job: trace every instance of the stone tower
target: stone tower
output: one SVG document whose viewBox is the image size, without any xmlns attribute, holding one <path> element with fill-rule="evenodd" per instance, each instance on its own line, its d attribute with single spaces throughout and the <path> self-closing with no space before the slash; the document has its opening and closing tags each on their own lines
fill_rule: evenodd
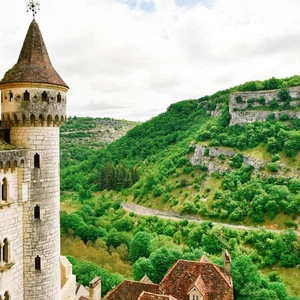
<svg viewBox="0 0 300 300">
<path fill-rule="evenodd" d="M 2 126 L 6 141 L 8 141 L 19 149 L 25 149 L 28 156 L 26 171 L 22 173 L 18 185 L 19 199 L 23 199 L 22 205 L 23 217 L 23 290 L 24 299 L 32 299 L 37 300 L 42 299 L 57 300 L 61 298 L 60 263 L 60 238 L 59 215 L 60 190 L 59 165 L 59 127 L 66 119 L 66 94 L 68 87 L 52 66 L 37 22 L 33 20 L 30 25 L 22 48 L 17 63 L 8 71 L 0 82 L 2 115 Z M 14 252 L 11 256 L 18 256 Z"/>
</svg>

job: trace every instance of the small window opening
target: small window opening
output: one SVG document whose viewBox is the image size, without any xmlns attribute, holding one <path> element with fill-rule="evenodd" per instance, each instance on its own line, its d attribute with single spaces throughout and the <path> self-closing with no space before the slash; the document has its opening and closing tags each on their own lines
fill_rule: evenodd
<svg viewBox="0 0 300 300">
<path fill-rule="evenodd" d="M 38 255 L 35 259 L 35 270 L 41 270 L 41 259 Z"/>
<path fill-rule="evenodd" d="M 46 91 L 45 90 L 42 94 L 42 101 L 48 101 L 48 96 Z"/>
<path fill-rule="evenodd" d="M 4 295 L 4 300 L 10 300 L 10 297 L 8 291 L 6 291 Z"/>
<path fill-rule="evenodd" d="M 34 168 L 40 168 L 40 155 L 36 153 L 34 156 Z"/>
<path fill-rule="evenodd" d="M 30 93 L 26 90 L 24 94 L 24 101 L 30 101 Z"/>
<path fill-rule="evenodd" d="M 35 116 L 32 114 L 30 117 L 30 122 L 31 126 L 35 126 Z"/>
<path fill-rule="evenodd" d="M 10 90 L 9 97 L 9 98 L 10 103 L 13 99 L 13 94 Z"/>
<path fill-rule="evenodd" d="M 8 256 L 9 252 L 7 251 L 9 251 L 8 247 L 9 249 L 9 244 L 7 239 L 4 239 L 3 244 L 3 254 L 2 252 L 3 257 L 2 261 L 5 263 L 8 263 L 8 259 L 9 261 Z"/>
<path fill-rule="evenodd" d="M 5 177 L 2 181 L 1 187 L 1 191 L 2 201 L 6 202 L 7 200 L 7 181 Z"/>
<path fill-rule="evenodd" d="M 36 205 L 34 208 L 34 218 L 36 219 L 40 219 L 40 209 L 39 205 Z"/>
<path fill-rule="evenodd" d="M 60 103 L 61 103 L 61 95 L 62 94 L 58 93 L 57 98 L 57 102 Z"/>
</svg>

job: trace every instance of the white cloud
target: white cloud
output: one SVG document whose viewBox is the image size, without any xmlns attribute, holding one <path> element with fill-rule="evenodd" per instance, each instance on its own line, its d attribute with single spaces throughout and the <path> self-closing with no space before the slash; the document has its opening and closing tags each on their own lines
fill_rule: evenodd
<svg viewBox="0 0 300 300">
<path fill-rule="evenodd" d="M 79 116 L 84 115 L 145 120 L 163 111 L 173 102 L 185 99 L 195 98 L 254 79 L 266 79 L 273 76 L 284 77 L 299 73 L 300 33 L 300 2 L 296 0 L 215 0 L 211 1 L 175 0 L 46 0 L 41 2 L 41 9 L 36 18 L 39 24 L 54 67 L 70 87 L 68 113 Z M 4 74 L 17 60 L 30 20 L 30 15 L 26 15 L 22 0 L 11 0 L 2 5 L 2 14 L 0 20 L 0 77 Z M 142 3 L 153 4 L 155 9 L 148 12 L 142 7 Z"/>
</svg>

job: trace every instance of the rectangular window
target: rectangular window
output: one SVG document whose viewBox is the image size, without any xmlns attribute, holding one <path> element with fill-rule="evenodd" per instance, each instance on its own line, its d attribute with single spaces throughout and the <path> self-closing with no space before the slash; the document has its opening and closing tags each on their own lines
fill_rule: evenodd
<svg viewBox="0 0 300 300">
<path fill-rule="evenodd" d="M 40 209 L 39 205 L 36 205 L 34 208 L 34 218 L 36 219 L 40 219 Z"/>
<path fill-rule="evenodd" d="M 35 270 L 41 270 L 41 259 L 38 255 L 35 259 Z"/>
<path fill-rule="evenodd" d="M 36 153 L 34 156 L 34 168 L 40 168 L 40 158 L 39 154 Z"/>
</svg>

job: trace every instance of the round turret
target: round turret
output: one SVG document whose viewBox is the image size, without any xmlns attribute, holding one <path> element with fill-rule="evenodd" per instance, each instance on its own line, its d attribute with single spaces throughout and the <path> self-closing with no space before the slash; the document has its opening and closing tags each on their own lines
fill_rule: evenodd
<svg viewBox="0 0 300 300">
<path fill-rule="evenodd" d="M 23 249 L 24 299 L 48 300 L 61 300 L 60 259 L 60 228 L 59 217 L 60 195 L 59 160 L 59 127 L 66 119 L 66 94 L 68 87 L 54 69 L 49 58 L 38 24 L 33 20 L 29 27 L 18 61 L 13 68 L 8 71 L 0 82 L 2 114 L 2 129 L 9 133 L 10 143 L 20 149 L 25 149 L 28 154 L 28 186 L 21 186 L 22 194 L 28 194 L 23 205 Z M 11 241 L 12 246 L 15 241 Z"/>
<path fill-rule="evenodd" d="M 0 88 L 2 91 L 1 105 L 2 109 L 2 118 L 3 125 L 8 127 L 15 126 L 57 126 L 63 123 L 66 119 L 66 94 L 68 87 L 55 70 L 52 65 L 37 22 L 33 20 L 30 25 L 17 62 L 4 76 L 0 83 Z"/>
</svg>

